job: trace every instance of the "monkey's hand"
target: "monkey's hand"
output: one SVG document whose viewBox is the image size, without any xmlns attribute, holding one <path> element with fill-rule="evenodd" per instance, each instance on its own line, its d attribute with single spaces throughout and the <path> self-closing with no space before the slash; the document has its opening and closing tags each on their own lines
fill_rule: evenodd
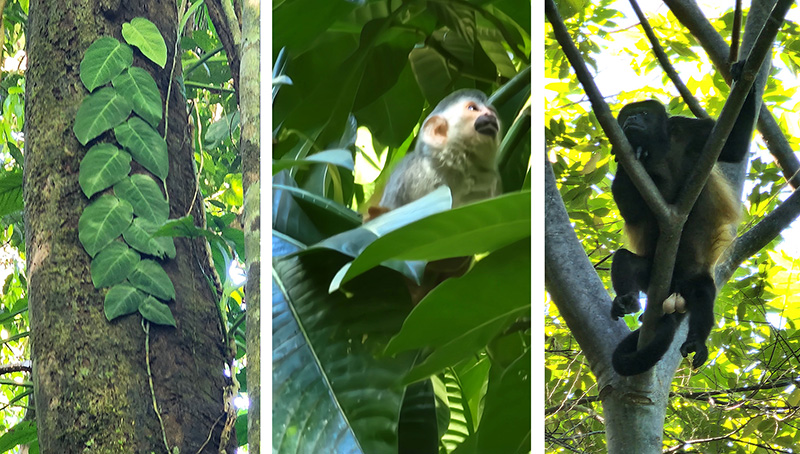
<svg viewBox="0 0 800 454">
<path fill-rule="evenodd" d="M 613 320 L 617 320 L 627 314 L 638 312 L 641 308 L 639 301 L 638 294 L 636 293 L 630 293 L 625 295 L 619 295 L 614 298 L 611 309 L 611 317 Z"/>
<path fill-rule="evenodd" d="M 695 352 L 692 362 L 692 367 L 696 369 L 703 365 L 706 361 L 708 357 L 708 350 L 704 342 L 702 342 L 696 339 L 691 339 L 687 338 L 686 342 L 684 342 L 680 348 L 680 351 L 683 357 L 687 357 L 689 353 Z"/>
</svg>

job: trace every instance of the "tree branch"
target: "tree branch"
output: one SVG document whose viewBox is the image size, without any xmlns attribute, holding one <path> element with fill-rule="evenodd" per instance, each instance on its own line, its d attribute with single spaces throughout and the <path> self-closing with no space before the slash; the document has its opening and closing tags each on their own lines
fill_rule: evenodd
<svg viewBox="0 0 800 454">
<path fill-rule="evenodd" d="M 665 72 L 673 83 L 680 94 L 684 101 L 695 116 L 699 118 L 709 118 L 708 114 L 700 105 L 680 78 L 660 44 L 653 30 L 639 6 L 636 0 L 630 0 L 630 3 L 640 22 L 642 28 L 651 44 L 654 53 Z"/>
<path fill-rule="evenodd" d="M 730 80 L 729 69 L 725 63 L 729 53 L 729 48 L 722 38 L 704 16 L 693 0 L 664 0 L 672 12 L 699 42 L 717 68 L 721 70 L 726 80 Z M 777 122 L 766 106 L 762 105 L 759 116 L 758 129 L 765 141 L 770 152 L 776 159 L 783 172 L 785 178 L 794 189 L 800 187 L 800 162 L 786 139 Z M 751 8 L 748 18 L 749 22 L 755 8 Z"/>
<path fill-rule="evenodd" d="M 238 99 L 239 93 L 239 84 L 240 62 L 239 48 L 241 43 L 241 18 L 237 17 L 229 0 L 206 0 L 206 6 L 211 20 L 215 28 L 226 53 L 235 91 Z"/>
</svg>

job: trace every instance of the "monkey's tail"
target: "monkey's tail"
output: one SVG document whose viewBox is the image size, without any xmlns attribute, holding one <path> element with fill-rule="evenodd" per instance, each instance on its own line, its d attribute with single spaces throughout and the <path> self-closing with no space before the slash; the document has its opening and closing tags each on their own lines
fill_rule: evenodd
<svg viewBox="0 0 800 454">
<path fill-rule="evenodd" d="M 640 328 L 633 332 L 623 339 L 616 348 L 612 356 L 612 366 L 618 374 L 624 376 L 631 376 L 641 374 L 652 368 L 665 354 L 672 342 L 677 326 L 677 322 L 673 314 L 666 314 L 659 321 L 654 338 L 645 346 L 641 349 L 637 350 Z"/>
</svg>

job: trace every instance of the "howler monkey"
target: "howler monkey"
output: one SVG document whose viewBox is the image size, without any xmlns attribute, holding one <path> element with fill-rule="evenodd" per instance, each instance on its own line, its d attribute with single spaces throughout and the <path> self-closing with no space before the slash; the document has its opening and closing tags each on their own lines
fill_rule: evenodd
<svg viewBox="0 0 800 454">
<path fill-rule="evenodd" d="M 654 338 L 641 349 L 637 350 L 639 333 L 638 329 L 621 341 L 612 355 L 612 364 L 617 373 L 625 376 L 636 375 L 647 371 L 661 359 L 671 343 L 684 311 L 689 311 L 689 332 L 680 349 L 684 358 L 694 351 L 692 365 L 695 369 L 705 363 L 709 355 L 705 343 L 714 323 L 713 305 L 716 294 L 713 269 L 720 255 L 733 239 L 732 225 L 738 222 L 739 204 L 728 181 L 715 166 L 688 217 L 683 228 L 670 287 L 670 298 L 664 302 L 664 314 L 658 323 Z M 673 204 L 689 176 L 715 123 L 713 119 L 696 119 L 678 116 L 668 116 L 664 106 L 654 99 L 625 105 L 618 115 L 618 121 L 639 160 L 668 204 Z M 611 271 L 612 284 L 617 295 L 612 302 L 611 315 L 613 319 L 639 310 L 639 291 L 647 291 L 659 233 L 657 220 L 621 164 L 612 183 L 612 194 L 622 216 L 633 252 L 621 248 L 614 254 Z M 757 111 L 754 89 L 750 90 L 732 130 L 719 156 L 719 161 L 738 162 L 744 158 L 748 150 Z"/>
</svg>

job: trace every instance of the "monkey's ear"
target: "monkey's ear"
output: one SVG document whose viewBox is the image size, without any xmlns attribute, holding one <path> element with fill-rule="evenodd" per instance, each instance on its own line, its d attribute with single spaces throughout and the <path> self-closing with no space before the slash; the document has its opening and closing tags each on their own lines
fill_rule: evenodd
<svg viewBox="0 0 800 454">
<path fill-rule="evenodd" d="M 423 126 L 423 133 L 422 135 L 425 143 L 435 148 L 444 148 L 447 142 L 448 134 L 448 122 L 442 115 L 435 115 L 426 120 Z"/>
</svg>

